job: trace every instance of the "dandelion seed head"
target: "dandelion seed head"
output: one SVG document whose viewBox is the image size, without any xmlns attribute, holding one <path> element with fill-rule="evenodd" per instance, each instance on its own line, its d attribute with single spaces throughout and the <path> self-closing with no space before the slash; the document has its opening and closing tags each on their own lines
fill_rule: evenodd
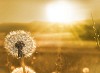
<svg viewBox="0 0 100 73">
<path fill-rule="evenodd" d="M 89 68 L 85 67 L 84 69 L 83 67 L 83 73 L 88 73 L 89 72 Z"/>
<path fill-rule="evenodd" d="M 23 47 L 22 52 L 24 55 L 24 57 L 28 57 L 32 55 L 32 53 L 34 53 L 36 49 L 36 44 L 32 37 L 31 36 L 29 32 L 26 32 L 22 30 L 16 30 L 18 31 L 13 31 L 8 34 L 5 39 L 5 47 L 10 54 L 16 57 L 18 56 L 18 50 L 16 46 L 15 45 L 16 43 L 20 41 L 23 42 L 24 46 Z"/>
<path fill-rule="evenodd" d="M 17 68 L 12 71 L 12 73 L 23 73 L 23 68 L 21 67 L 19 68 Z M 28 73 L 37 73 L 35 71 L 26 66 L 25 67 L 25 72 Z"/>
</svg>

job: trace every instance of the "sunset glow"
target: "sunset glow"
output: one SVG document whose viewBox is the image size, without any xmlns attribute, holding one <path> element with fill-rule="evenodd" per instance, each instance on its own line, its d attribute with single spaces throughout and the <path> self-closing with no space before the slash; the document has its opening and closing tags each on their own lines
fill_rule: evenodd
<svg viewBox="0 0 100 73">
<path fill-rule="evenodd" d="M 82 13 L 79 13 L 77 6 L 74 5 L 64 1 L 58 1 L 60 2 L 55 2 L 47 5 L 46 9 L 47 19 L 48 21 L 53 22 L 67 23 L 71 23 L 77 21 L 85 19 L 84 18 L 82 15 Z"/>
</svg>

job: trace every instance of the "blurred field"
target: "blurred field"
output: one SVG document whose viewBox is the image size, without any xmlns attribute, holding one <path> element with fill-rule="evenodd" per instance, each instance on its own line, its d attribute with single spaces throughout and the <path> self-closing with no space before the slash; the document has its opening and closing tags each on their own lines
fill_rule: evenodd
<svg viewBox="0 0 100 73">
<path fill-rule="evenodd" d="M 37 50 L 36 50 L 37 52 L 33 54 L 34 55 L 29 58 L 25 59 L 25 64 L 33 69 L 38 73 L 53 73 L 51 72 L 55 71 L 56 67 L 55 63 L 56 63 L 58 52 L 59 48 L 61 48 L 62 58 L 63 60 L 62 73 L 82 73 L 82 69 L 85 67 L 91 68 L 90 69 L 90 73 L 94 73 L 94 72 L 99 73 L 99 71 L 97 72 L 96 71 L 100 69 L 98 67 L 100 64 L 99 60 L 100 61 L 99 57 L 100 53 L 99 49 L 97 49 L 96 42 L 92 41 L 83 41 L 72 40 L 64 41 L 66 40 L 61 41 L 59 38 L 53 39 L 53 36 L 51 41 L 49 37 L 47 40 L 46 35 L 44 39 L 43 37 L 42 39 L 37 37 L 36 39 L 37 45 Z M 3 73 L 10 73 L 10 70 L 11 72 L 13 68 L 20 67 L 20 58 L 19 60 L 15 58 L 10 55 L 7 55 L 7 53 L 5 49 L 3 48 L 3 44 L 1 45 L 0 54 L 0 72 Z M 3 39 L 2 41 L 4 41 Z"/>
<path fill-rule="evenodd" d="M 68 29 L 68 26 L 62 25 L 64 26 L 57 25 L 59 26 L 46 23 L 44 23 L 48 25 L 44 26 L 44 24 L 39 22 L 35 22 L 33 26 L 32 22 L 30 25 L 26 24 L 28 23 L 20 25 L 22 24 L 13 24 L 12 23 L 6 24 L 8 23 L 0 25 L 1 26 L 0 29 L 0 73 L 11 73 L 12 70 L 16 68 L 21 66 L 20 63 L 20 59 L 17 59 L 7 53 L 5 48 L 4 47 L 4 39 L 7 33 L 13 30 L 17 30 L 22 29 L 20 30 L 30 31 L 35 40 L 37 44 L 36 52 L 30 57 L 29 58 L 25 58 L 25 64 L 30 67 L 38 73 L 51 73 L 55 71 L 56 70 L 56 66 L 55 64 L 57 60 L 59 51 L 59 48 L 61 48 L 61 51 L 60 51 L 62 58 L 62 73 L 82 73 L 83 68 L 87 67 L 91 70 L 90 71 L 89 73 L 100 73 L 100 69 L 99 71 L 100 65 L 100 57 L 99 59 L 100 53 L 100 49 L 98 48 L 97 47 L 96 43 L 93 38 L 94 34 L 92 29 L 92 25 L 90 28 L 86 28 L 89 30 L 87 31 L 86 31 L 84 26 L 82 25 L 77 25 L 77 27 L 71 26 Z M 88 37 L 91 36 L 93 37 Z"/>
</svg>

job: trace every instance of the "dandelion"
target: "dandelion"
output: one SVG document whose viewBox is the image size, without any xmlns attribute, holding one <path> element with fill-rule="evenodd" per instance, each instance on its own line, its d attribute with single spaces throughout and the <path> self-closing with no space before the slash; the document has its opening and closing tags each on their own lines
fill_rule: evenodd
<svg viewBox="0 0 100 73">
<path fill-rule="evenodd" d="M 19 68 L 17 68 L 12 71 L 12 73 L 23 73 L 23 68 L 21 67 Z M 25 73 L 37 73 L 35 71 L 26 66 L 25 67 Z"/>
<path fill-rule="evenodd" d="M 83 73 L 89 73 L 89 68 L 85 67 L 84 69 L 83 67 Z"/>
<path fill-rule="evenodd" d="M 22 30 L 16 30 L 18 31 L 13 31 L 8 34 L 5 39 L 5 47 L 10 54 L 16 57 L 18 56 L 19 58 L 25 56 L 23 57 L 28 57 L 32 55 L 32 53 L 34 53 L 36 49 L 36 44 L 32 37 L 31 36 L 29 32 L 26 32 Z"/>
</svg>

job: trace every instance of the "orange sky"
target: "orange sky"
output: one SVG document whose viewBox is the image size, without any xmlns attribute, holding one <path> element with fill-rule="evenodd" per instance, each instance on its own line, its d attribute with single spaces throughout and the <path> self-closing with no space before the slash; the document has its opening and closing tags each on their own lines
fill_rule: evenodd
<svg viewBox="0 0 100 73">
<path fill-rule="evenodd" d="M 50 3 L 51 2 L 56 1 L 58 0 L 0 0 L 0 22 L 30 22 L 36 20 L 44 20 L 45 22 L 46 18 L 46 14 L 45 9 L 46 5 Z M 96 2 L 99 3 L 96 1 L 93 2 L 92 0 L 66 0 L 67 1 L 72 1 L 72 2 L 74 1 L 75 4 L 83 5 L 84 8 L 83 11 L 85 14 L 87 11 L 85 9 L 88 8 L 87 5 L 92 2 L 92 3 L 97 6 L 95 6 L 97 8 L 94 8 L 97 13 L 93 14 L 96 16 L 94 17 L 99 19 L 99 16 L 100 14 L 98 14 L 100 10 L 98 10 L 100 6 L 98 6 L 99 4 L 97 5 Z M 89 16 L 88 13 L 87 14 L 87 16 Z M 87 19 L 89 19 L 88 17 Z"/>
</svg>

